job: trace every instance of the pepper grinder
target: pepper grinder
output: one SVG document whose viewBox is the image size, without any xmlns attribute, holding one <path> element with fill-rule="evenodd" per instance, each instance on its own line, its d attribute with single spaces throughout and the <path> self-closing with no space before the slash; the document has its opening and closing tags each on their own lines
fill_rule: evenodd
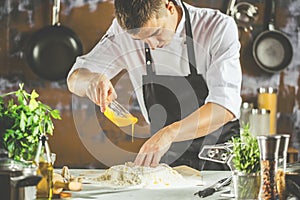
<svg viewBox="0 0 300 200">
<path fill-rule="evenodd" d="M 277 188 L 280 200 L 285 200 L 286 198 L 286 184 L 285 175 L 286 171 L 287 155 L 288 148 L 290 136 L 289 134 L 282 134 L 278 135 L 281 136 L 279 149 L 278 156 L 278 168 L 276 176 L 276 180 Z"/>
<path fill-rule="evenodd" d="M 271 135 L 267 136 L 257 136 L 258 143 L 260 152 L 260 156 L 261 176 L 261 182 L 259 195 L 259 199 L 262 200 L 275 200 L 279 199 L 279 197 L 276 182 L 276 176 L 278 165 L 278 155 L 280 143 L 281 136 L 277 135 Z"/>
</svg>

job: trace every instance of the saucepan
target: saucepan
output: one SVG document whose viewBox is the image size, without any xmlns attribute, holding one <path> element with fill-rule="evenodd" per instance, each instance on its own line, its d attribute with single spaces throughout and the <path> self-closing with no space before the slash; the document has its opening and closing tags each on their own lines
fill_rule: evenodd
<svg viewBox="0 0 300 200">
<path fill-rule="evenodd" d="M 260 68 L 265 71 L 269 73 L 275 73 L 280 71 L 286 68 L 290 63 L 292 59 L 293 53 L 293 49 L 291 44 L 289 40 L 285 34 L 280 31 L 275 29 L 275 0 L 267 0 L 265 4 L 265 21 L 267 21 L 267 29 L 259 34 L 255 39 L 253 45 L 252 51 L 254 59 Z M 270 5 L 272 7 L 267 7 Z"/>
<path fill-rule="evenodd" d="M 53 81 L 62 79 L 66 77 L 72 65 L 75 61 L 76 57 L 83 53 L 83 49 L 82 44 L 79 38 L 75 32 L 69 28 L 64 26 L 60 25 L 59 20 L 60 0 L 54 0 L 53 6 L 52 17 L 52 25 L 47 26 L 35 32 L 27 44 L 25 55 L 28 64 L 31 68 L 34 73 L 40 77 L 49 80 Z"/>
</svg>

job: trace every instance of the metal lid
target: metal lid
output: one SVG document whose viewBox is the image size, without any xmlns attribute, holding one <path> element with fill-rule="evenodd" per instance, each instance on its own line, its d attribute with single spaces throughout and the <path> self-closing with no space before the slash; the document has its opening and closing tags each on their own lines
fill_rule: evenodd
<svg viewBox="0 0 300 200">
<path fill-rule="evenodd" d="M 262 108 L 263 109 L 252 109 L 251 112 L 252 115 L 261 115 L 270 114 L 270 110 Z"/>
<path fill-rule="evenodd" d="M 289 134 L 279 134 L 279 136 L 281 136 L 279 149 L 278 156 L 280 158 L 281 158 L 287 155 L 288 146 L 289 142 L 290 136 Z"/>
<path fill-rule="evenodd" d="M 258 144 L 259 146 L 261 159 L 266 160 L 277 160 L 278 158 L 278 154 L 280 143 L 281 136 L 277 135 L 270 135 L 266 136 L 257 136 Z"/>
<path fill-rule="evenodd" d="M 243 102 L 241 108 L 244 109 L 252 109 L 253 107 L 253 103 L 245 102 Z"/>
<path fill-rule="evenodd" d="M 273 93 L 277 93 L 278 89 L 277 91 L 277 88 L 269 87 L 261 87 L 257 89 L 257 92 L 260 93 L 267 93 L 272 94 Z"/>
</svg>

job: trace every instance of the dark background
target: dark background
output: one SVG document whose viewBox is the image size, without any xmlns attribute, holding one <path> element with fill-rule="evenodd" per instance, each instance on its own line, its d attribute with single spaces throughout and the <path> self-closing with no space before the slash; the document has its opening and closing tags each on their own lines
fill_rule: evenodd
<svg viewBox="0 0 300 200">
<path fill-rule="evenodd" d="M 130 130 L 121 130 L 117 128 L 99 113 L 95 107 L 87 101 L 75 97 L 68 91 L 65 80 L 53 81 L 44 80 L 33 72 L 26 62 L 24 55 L 26 44 L 32 35 L 41 28 L 51 24 L 52 0 L 0 0 L 0 94 L 18 88 L 19 83 L 24 82 L 27 90 L 35 89 L 40 95 L 40 100 L 52 107 L 61 110 L 62 121 L 55 121 L 55 127 L 54 136 L 50 138 L 51 150 L 57 154 L 56 166 L 67 165 L 71 167 L 104 167 L 97 154 L 109 154 L 109 149 L 104 150 L 100 146 L 109 140 L 122 149 L 131 152 L 136 152 L 144 140 L 140 138 L 131 143 Z M 294 53 L 292 63 L 281 72 L 270 74 L 261 70 L 255 62 L 252 55 L 252 45 L 255 38 L 264 29 L 264 17 L 265 1 L 238 1 L 237 2 L 249 2 L 258 8 L 258 17 L 252 24 L 254 30 L 246 32 L 243 28 L 239 28 L 241 47 L 241 60 L 243 75 L 243 82 L 242 93 L 243 101 L 248 101 L 256 104 L 256 89 L 261 86 L 270 86 L 278 88 L 278 133 L 287 133 L 291 135 L 290 147 L 299 150 L 300 104 L 300 89 L 299 68 L 300 62 L 299 51 L 300 33 L 298 33 L 300 25 L 300 0 L 276 0 L 276 29 L 286 33 L 293 46 Z M 113 19 L 113 3 L 100 0 L 62 0 L 60 18 L 61 24 L 73 30 L 79 37 L 83 44 L 85 54 L 89 51 L 103 35 Z M 147 128 L 139 113 L 131 87 L 126 72 L 122 72 L 114 81 L 119 95 L 119 102 L 124 98 L 129 98 L 131 103 L 129 108 L 139 117 L 140 121 L 136 129 L 136 134 L 143 135 Z M 214 8 L 226 12 L 228 0 L 189 0 L 188 3 L 198 6 Z M 87 144 L 82 138 L 89 137 L 98 142 L 100 150 L 96 154 L 95 149 L 86 148 Z M 101 133 L 93 134 L 94 117 L 89 114 L 95 112 L 97 121 L 101 123 Z M 112 157 L 116 163 L 121 162 L 122 158 Z M 84 121 L 73 120 L 79 115 L 80 120 L 84 117 Z"/>
</svg>

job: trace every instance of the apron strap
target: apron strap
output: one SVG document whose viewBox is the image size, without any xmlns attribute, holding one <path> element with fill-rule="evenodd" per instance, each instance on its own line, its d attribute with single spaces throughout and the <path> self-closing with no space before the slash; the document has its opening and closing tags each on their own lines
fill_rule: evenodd
<svg viewBox="0 0 300 200">
<path fill-rule="evenodd" d="M 183 2 L 183 1 L 180 2 L 182 3 L 184 10 L 186 19 L 185 22 L 186 35 L 187 49 L 188 54 L 189 64 L 191 75 L 197 75 L 196 65 L 195 56 L 194 47 L 193 36 L 191 26 L 189 13 L 186 7 Z"/>
<path fill-rule="evenodd" d="M 152 60 L 149 46 L 146 42 L 145 44 L 145 51 L 146 65 L 147 75 L 149 75 L 151 82 L 153 79 L 154 73 L 152 65 Z"/>
</svg>

